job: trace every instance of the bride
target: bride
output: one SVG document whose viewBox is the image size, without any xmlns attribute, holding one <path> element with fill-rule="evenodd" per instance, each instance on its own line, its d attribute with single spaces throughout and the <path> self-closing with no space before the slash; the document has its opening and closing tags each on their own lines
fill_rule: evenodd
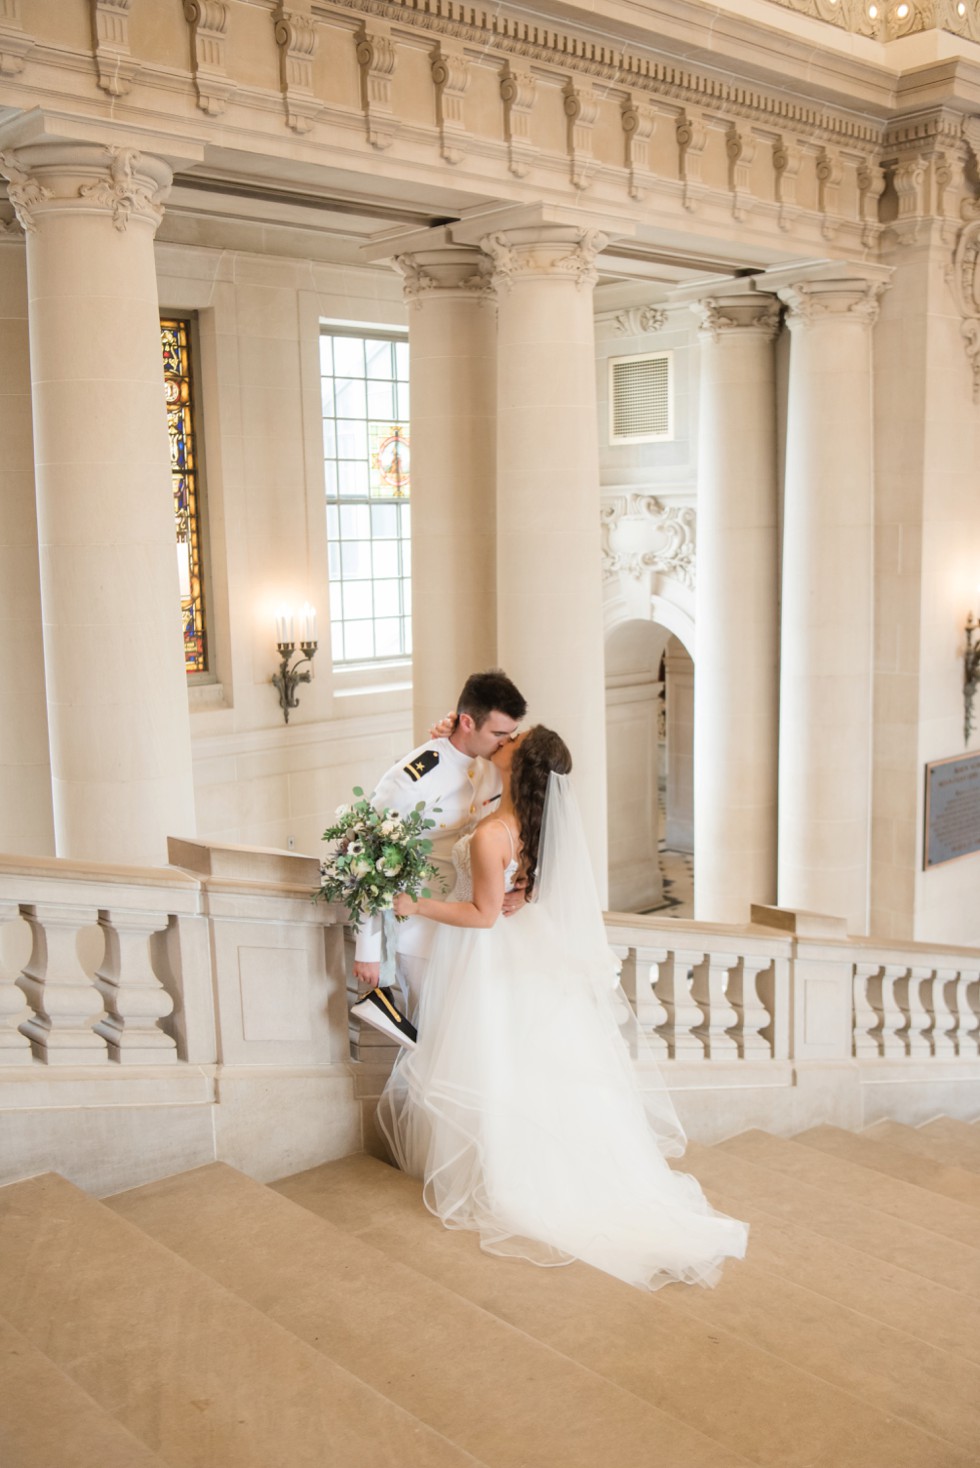
<svg viewBox="0 0 980 1468">
<path fill-rule="evenodd" d="M 579 1259 L 639 1287 L 655 1289 L 674 1280 L 713 1285 L 725 1257 L 743 1257 L 748 1227 L 711 1209 L 695 1179 L 670 1169 L 665 1158 L 680 1155 L 686 1142 L 667 1092 L 617 980 L 617 962 L 608 946 L 570 777 L 571 757 L 560 737 L 541 725 L 503 745 L 493 757 L 504 783 L 500 807 L 456 845 L 454 900 L 395 898 L 399 917 L 416 913 L 440 923 L 422 990 L 417 1048 L 401 1052 L 379 1104 L 378 1120 L 400 1168 L 423 1179 L 425 1205 L 449 1227 L 476 1230 L 486 1251 L 551 1266 Z M 506 921 L 498 921 L 504 897 L 521 876 L 526 884 L 527 905 Z"/>
</svg>

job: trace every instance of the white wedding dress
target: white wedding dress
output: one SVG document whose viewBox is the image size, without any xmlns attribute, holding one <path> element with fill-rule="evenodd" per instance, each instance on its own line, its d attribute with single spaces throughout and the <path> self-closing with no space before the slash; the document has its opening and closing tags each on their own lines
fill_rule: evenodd
<svg viewBox="0 0 980 1468">
<path fill-rule="evenodd" d="M 551 1266 L 579 1259 L 637 1286 L 654 1289 L 672 1281 L 714 1284 L 724 1258 L 744 1255 L 748 1227 L 711 1209 L 695 1178 L 671 1171 L 665 1157 L 681 1155 L 685 1140 L 669 1097 L 618 982 L 615 959 L 607 944 L 574 798 L 566 778 L 552 775 L 541 847 L 539 898 L 487 930 L 439 926 L 422 989 L 417 1049 L 400 1053 L 379 1105 L 378 1120 L 400 1168 L 422 1179 L 425 1204 L 447 1227 L 477 1230 L 484 1250 Z M 468 900 L 472 894 L 468 836 L 453 851 L 458 880 L 452 900 Z M 516 860 L 506 870 L 508 889 L 517 871 Z"/>
</svg>

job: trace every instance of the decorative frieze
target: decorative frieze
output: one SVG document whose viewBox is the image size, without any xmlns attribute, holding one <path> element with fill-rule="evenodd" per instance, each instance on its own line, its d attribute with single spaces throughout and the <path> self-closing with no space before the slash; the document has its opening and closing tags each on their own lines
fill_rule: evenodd
<svg viewBox="0 0 980 1468">
<path fill-rule="evenodd" d="M 569 78 L 563 88 L 564 110 L 567 122 L 566 145 L 570 163 L 570 179 L 576 189 L 583 190 L 588 187 L 593 167 L 592 137 L 599 110 L 599 101 L 592 87 L 586 84 L 576 84 L 575 79 Z"/>
<path fill-rule="evenodd" d="M 26 58 L 34 48 L 35 40 L 24 31 L 21 12 L 22 0 L 0 0 L 0 76 L 14 76 L 20 74 L 23 70 Z"/>
<path fill-rule="evenodd" d="M 652 107 L 630 95 L 625 98 L 621 107 L 621 116 L 624 138 L 624 161 L 628 176 L 628 189 L 631 198 L 638 200 L 644 198 L 644 190 L 640 181 L 649 169 L 649 145 L 654 132 L 656 119 Z"/>
<path fill-rule="evenodd" d="M 516 69 L 507 60 L 500 75 L 499 89 L 504 111 L 504 135 L 508 150 L 508 167 L 515 177 L 522 178 L 526 176 L 537 152 L 531 137 L 531 120 L 536 94 L 536 79 L 529 71 Z"/>
<path fill-rule="evenodd" d="M 360 72 L 360 100 L 365 119 L 367 139 L 372 146 L 380 151 L 389 147 L 394 139 L 395 120 L 391 100 L 392 81 L 397 59 L 396 49 L 388 26 L 379 22 L 373 22 L 369 31 L 366 21 L 355 32 L 356 57 Z"/>
<path fill-rule="evenodd" d="M 220 115 L 225 109 L 229 97 L 236 88 L 232 79 L 227 76 L 225 65 L 225 53 L 228 18 L 228 0 L 183 0 L 184 17 L 190 29 L 191 47 L 191 61 L 199 107 L 210 116 Z"/>
<path fill-rule="evenodd" d="M 137 62 L 131 56 L 129 44 L 129 14 L 133 0 L 91 0 L 93 43 L 98 85 L 112 97 L 125 95 L 130 89 L 132 81 L 139 68 Z"/>
<path fill-rule="evenodd" d="M 324 107 L 314 93 L 313 70 L 318 44 L 317 24 L 312 17 L 287 7 L 280 1 L 273 16 L 275 41 L 279 50 L 280 84 L 285 106 L 287 125 L 300 136 L 309 131 Z"/>
<path fill-rule="evenodd" d="M 464 100 L 470 79 L 467 59 L 461 50 L 449 42 L 440 41 L 430 54 L 430 66 L 436 101 L 436 121 L 440 139 L 440 151 L 444 160 L 454 166 L 465 157 L 467 134 L 464 115 Z"/>
<path fill-rule="evenodd" d="M 666 505 L 654 495 L 641 491 L 631 491 L 609 497 L 604 496 L 600 512 L 602 531 L 602 571 L 606 581 L 625 573 L 636 581 L 655 572 L 671 577 L 690 590 L 694 590 L 696 513 L 692 507 Z"/>
</svg>

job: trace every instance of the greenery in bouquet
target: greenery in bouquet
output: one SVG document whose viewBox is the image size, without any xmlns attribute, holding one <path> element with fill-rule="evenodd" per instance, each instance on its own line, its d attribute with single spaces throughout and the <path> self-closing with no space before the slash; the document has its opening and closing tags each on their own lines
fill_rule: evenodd
<svg viewBox="0 0 980 1468">
<path fill-rule="evenodd" d="M 356 930 L 365 917 L 391 911 L 396 893 L 406 892 L 414 898 L 432 895 L 425 882 L 440 875 L 431 860 L 432 843 L 425 833 L 436 825 L 434 820 L 424 815 L 423 801 L 405 816 L 390 809 L 375 810 L 360 787 L 354 787 L 355 802 L 337 808 L 335 822 L 323 834 L 323 840 L 337 843 L 330 855 L 321 861 L 321 885 L 313 897 L 345 905 Z"/>
</svg>

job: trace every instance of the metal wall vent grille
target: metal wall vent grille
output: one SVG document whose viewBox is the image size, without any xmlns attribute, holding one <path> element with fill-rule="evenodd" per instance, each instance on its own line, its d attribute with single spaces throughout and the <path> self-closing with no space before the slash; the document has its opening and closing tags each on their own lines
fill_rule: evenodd
<svg viewBox="0 0 980 1468">
<path fill-rule="evenodd" d="M 610 359 L 610 443 L 619 444 L 668 440 L 673 437 L 672 353 L 657 353 Z"/>
</svg>

